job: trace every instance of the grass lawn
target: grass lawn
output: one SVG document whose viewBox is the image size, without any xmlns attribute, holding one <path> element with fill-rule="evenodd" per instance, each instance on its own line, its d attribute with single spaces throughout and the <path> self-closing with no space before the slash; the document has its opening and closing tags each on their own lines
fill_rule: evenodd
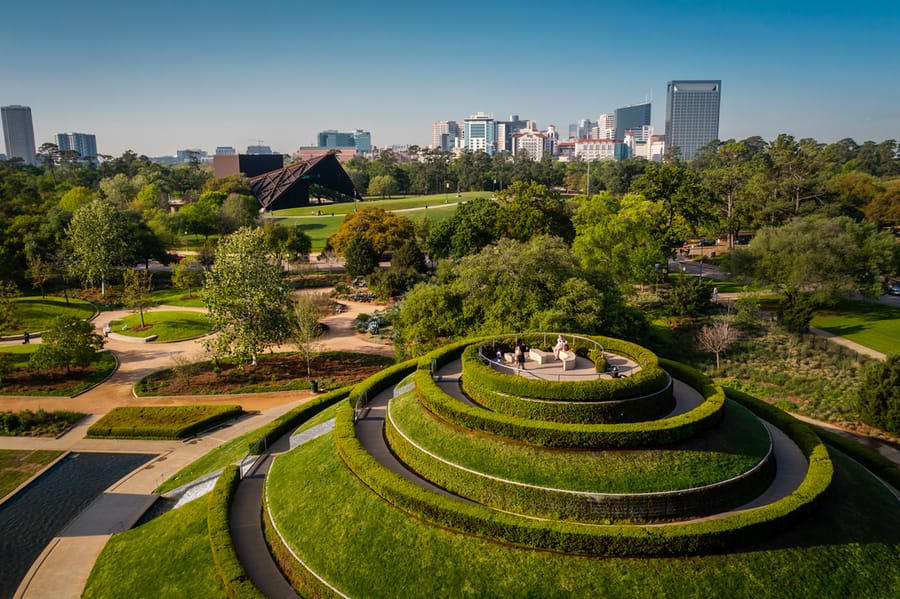
<svg viewBox="0 0 900 599">
<path fill-rule="evenodd" d="M 86 301 L 70 297 L 68 306 L 64 297 L 47 296 L 43 299 L 39 296 L 20 297 L 14 301 L 14 324 L 2 331 L 2 335 L 20 335 L 24 331 L 35 332 L 49 329 L 54 319 L 59 316 L 73 316 L 83 319 L 90 319 L 96 312 L 95 306 Z"/>
<path fill-rule="evenodd" d="M 200 498 L 139 527 L 113 536 L 103 549 L 88 579 L 82 597 L 89 598 L 132 597 L 201 597 L 213 599 L 228 599 L 216 571 L 211 551 L 207 525 L 207 499 Z"/>
<path fill-rule="evenodd" d="M 140 314 L 134 314 L 120 320 L 111 321 L 112 332 L 133 337 L 147 337 L 151 335 L 157 335 L 156 342 L 167 342 L 178 341 L 198 337 L 212 332 L 213 328 L 206 314 L 194 312 L 170 311 L 144 312 L 145 328 L 140 328 Z"/>
<path fill-rule="evenodd" d="M 151 294 L 152 301 L 158 304 L 186 307 L 206 307 L 200 296 L 198 287 L 191 289 L 192 294 L 188 297 L 187 290 L 183 289 L 166 288 L 154 290 Z"/>
<path fill-rule="evenodd" d="M 817 311 L 810 325 L 828 331 L 885 354 L 900 354 L 900 308 L 873 303 L 854 301 L 843 301 L 836 308 Z"/>
<path fill-rule="evenodd" d="M 547 449 L 512 443 L 451 428 L 422 409 L 413 392 L 392 399 L 390 406 L 391 418 L 402 432 L 425 450 L 464 468 L 503 479 L 550 488 L 599 493 L 658 492 L 689 488 L 722 481 L 748 471 L 762 460 L 769 446 L 768 435 L 757 419 L 745 409 L 731 402 L 727 403 L 719 427 L 685 443 L 661 449 L 589 451 Z"/>
<path fill-rule="evenodd" d="M 0 450 L 0 498 L 3 498 L 62 454 L 62 451 L 46 451 L 38 450 L 32 451 Z"/>
<path fill-rule="evenodd" d="M 0 381 L 0 395 L 53 396 L 72 396 L 85 390 L 107 377 L 116 367 L 117 363 L 114 356 L 109 352 L 103 351 L 96 354 L 93 362 L 86 368 L 72 368 L 71 373 L 67 375 L 64 368 L 45 370 L 34 370 L 28 367 L 31 354 L 38 350 L 39 344 L 0 346 L 0 353 L 10 355 L 13 370 Z"/>
<path fill-rule="evenodd" d="M 388 200 L 368 201 L 361 203 L 350 203 L 287 209 L 273 212 L 271 218 L 285 225 L 296 225 L 312 239 L 312 251 L 321 251 L 325 246 L 327 239 L 337 231 L 345 215 L 361 205 L 369 206 L 373 205 L 381 207 L 388 211 L 403 210 L 400 214 L 415 222 L 420 222 L 427 217 L 434 223 L 447 219 L 454 213 L 457 207 L 454 202 L 466 201 L 478 197 L 490 197 L 490 192 L 468 192 L 462 194 L 462 198 L 456 198 L 452 192 L 449 197 L 450 203 L 444 205 L 444 195 L 420 196 Z M 318 210 L 322 210 L 323 216 L 316 215 Z"/>
<path fill-rule="evenodd" d="M 674 558 L 592 558 L 521 549 L 426 525 L 386 504 L 351 475 L 336 454 L 333 438 L 326 434 L 277 459 L 268 478 L 268 495 L 276 522 L 298 555 L 323 577 L 348 596 L 395 597 L 401 588 L 403 596 L 540 597 L 576 596 L 639 597 L 896 597 L 900 591 L 900 509 L 894 496 L 856 464 L 837 454 L 835 481 L 822 506 L 807 519 L 766 544 L 740 548 L 725 554 Z"/>
<path fill-rule="evenodd" d="M 766 287 L 762 287 L 754 284 L 735 281 L 714 279 L 708 277 L 704 277 L 707 281 L 711 288 L 714 287 L 718 289 L 719 293 L 759 292 L 767 289 Z M 697 275 L 691 274 L 683 274 L 679 272 L 670 272 L 668 276 L 671 281 L 684 277 L 694 277 Z"/>
</svg>

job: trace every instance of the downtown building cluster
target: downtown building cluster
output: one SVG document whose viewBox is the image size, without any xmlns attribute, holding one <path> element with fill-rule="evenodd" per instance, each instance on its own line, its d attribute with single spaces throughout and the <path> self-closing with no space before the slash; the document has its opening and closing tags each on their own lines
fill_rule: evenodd
<svg viewBox="0 0 900 599">
<path fill-rule="evenodd" d="M 461 121 L 436 121 L 432 123 L 432 148 L 448 152 L 483 151 L 488 154 L 507 153 L 514 155 L 523 152 L 536 161 L 547 155 L 563 160 L 620 160 L 632 157 L 660 161 L 667 150 L 677 148 L 681 159 L 692 160 L 699 149 L 718 137 L 721 85 L 719 80 L 674 80 L 667 83 L 665 133 L 655 135 L 651 122 L 651 105 L 649 101 L 618 108 L 612 112 L 601 114 L 596 121 L 585 119 L 568 126 L 567 136 L 563 138 L 554 124 L 541 131 L 535 122 L 512 114 L 508 120 L 495 119 L 493 115 L 480 112 Z"/>
</svg>

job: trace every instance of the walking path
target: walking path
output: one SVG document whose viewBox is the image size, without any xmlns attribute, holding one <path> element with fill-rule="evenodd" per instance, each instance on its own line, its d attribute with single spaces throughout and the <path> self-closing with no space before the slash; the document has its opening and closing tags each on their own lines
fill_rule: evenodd
<svg viewBox="0 0 900 599">
<path fill-rule="evenodd" d="M 15 596 L 22 599 L 80 598 L 85 583 L 97 557 L 112 534 L 130 528 L 156 498 L 153 492 L 160 484 L 189 464 L 225 442 L 264 425 L 312 397 L 311 392 L 299 391 L 238 395 L 136 398 L 132 394 L 133 383 L 150 373 L 173 365 L 173 358 L 179 355 L 190 361 L 202 359 L 205 355 L 201 340 L 166 343 L 144 343 L 109 337 L 106 346 L 118 359 L 119 367 L 107 381 L 76 398 L 15 396 L 2 398 L 4 410 L 75 410 L 90 415 L 57 439 L 0 436 L 0 449 L 27 450 L 45 449 L 67 451 L 117 453 L 155 453 L 158 457 L 113 485 L 50 542 L 25 576 Z M 114 407 L 125 405 L 192 405 L 198 402 L 240 404 L 249 415 L 225 427 L 187 442 L 93 439 L 84 439 L 88 427 Z M 373 311 L 374 305 L 365 303 L 343 302 L 345 310 L 322 320 L 330 328 L 322 343 L 323 349 L 366 352 L 392 355 L 392 347 L 368 342 L 356 335 L 353 322 L 358 313 Z M 99 333 L 107 322 L 128 315 L 126 311 L 99 312 L 93 321 Z M 155 310 L 204 310 L 160 305 Z M 253 476 L 262 475 L 267 464 L 261 463 Z M 21 343 L 10 340 L 1 344 Z"/>
</svg>

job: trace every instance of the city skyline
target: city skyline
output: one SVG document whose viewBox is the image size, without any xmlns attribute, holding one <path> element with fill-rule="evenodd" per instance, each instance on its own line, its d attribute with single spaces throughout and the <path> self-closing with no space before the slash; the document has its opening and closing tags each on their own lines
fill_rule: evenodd
<svg viewBox="0 0 900 599">
<path fill-rule="evenodd" d="M 688 8 L 652 0 L 639 6 L 605 6 L 578 1 L 555 7 L 531 2 L 477 4 L 463 0 L 451 14 L 426 3 L 395 2 L 383 7 L 352 1 L 332 6 L 301 6 L 276 0 L 246 13 L 235 2 L 153 3 L 136 15 L 106 0 L 85 7 L 51 0 L 40 5 L 15 4 L 4 11 L 11 26 L 4 38 L 8 58 L 0 67 L 0 105 L 24 105 L 32 108 L 36 146 L 52 140 L 59 131 L 84 131 L 97 136 L 99 153 L 117 155 L 129 149 L 148 156 L 171 155 L 183 148 L 247 147 L 260 141 L 286 154 L 315 143 L 319 130 L 370 131 L 373 145 L 431 144 L 431 123 L 486 112 L 501 120 L 513 113 L 565 132 L 569 124 L 652 98 L 654 132 L 664 131 L 666 84 L 670 80 L 713 79 L 723 82 L 719 134 L 722 139 L 759 135 L 768 140 L 783 132 L 828 143 L 850 136 L 858 142 L 900 138 L 900 77 L 900 51 L 894 43 L 900 30 L 900 8 L 893 2 L 871 2 L 862 7 L 833 2 L 694 3 Z M 542 44 L 506 42 L 516 36 L 490 35 L 465 23 L 473 15 L 500 28 L 522 22 L 544 28 Z M 66 52 L 41 40 L 78 37 L 78 51 Z"/>
</svg>

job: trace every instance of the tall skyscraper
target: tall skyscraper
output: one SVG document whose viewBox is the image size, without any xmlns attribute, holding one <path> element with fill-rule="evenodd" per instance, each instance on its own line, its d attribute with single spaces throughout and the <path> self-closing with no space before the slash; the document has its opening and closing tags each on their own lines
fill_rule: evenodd
<svg viewBox="0 0 900 599">
<path fill-rule="evenodd" d="M 490 155 L 495 154 L 497 145 L 496 128 L 496 122 L 492 116 L 481 112 L 464 120 L 464 140 L 465 148 L 472 152 L 483 151 Z"/>
<path fill-rule="evenodd" d="M 74 151 L 78 153 L 79 158 L 87 161 L 96 162 L 97 154 L 96 138 L 94 134 L 76 133 L 58 133 L 56 137 L 59 151 Z"/>
<path fill-rule="evenodd" d="M 460 131 L 457 121 L 436 121 L 432 123 L 432 148 L 436 148 L 445 151 L 452 151 L 455 146 L 457 141 L 460 137 Z"/>
<path fill-rule="evenodd" d="M 30 107 L 17 105 L 11 105 L 0 108 L 0 114 L 2 121 L 7 158 L 22 158 L 26 164 L 36 164 L 36 152 L 31 111 Z"/>
<path fill-rule="evenodd" d="M 698 150 L 718 137 L 721 90 L 721 80 L 690 80 L 688 81 L 668 81 L 667 86 L 667 103 L 665 129 L 667 150 L 673 147 L 679 148 L 682 160 L 692 160 Z"/>
<path fill-rule="evenodd" d="M 625 136 L 625 132 L 629 130 L 639 130 L 646 126 L 651 126 L 651 104 L 647 102 L 615 109 L 615 132 L 613 137 L 619 140 L 623 140 Z"/>
</svg>

